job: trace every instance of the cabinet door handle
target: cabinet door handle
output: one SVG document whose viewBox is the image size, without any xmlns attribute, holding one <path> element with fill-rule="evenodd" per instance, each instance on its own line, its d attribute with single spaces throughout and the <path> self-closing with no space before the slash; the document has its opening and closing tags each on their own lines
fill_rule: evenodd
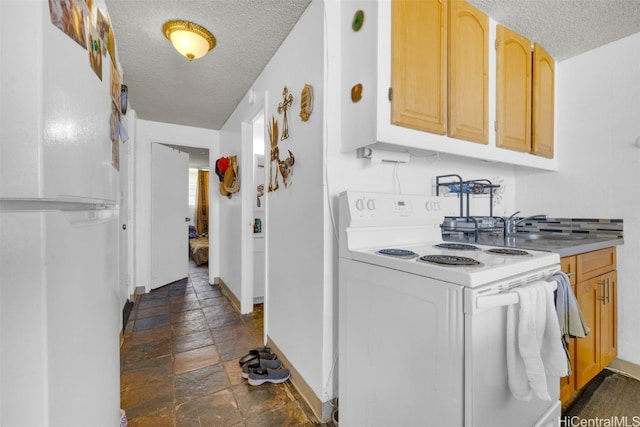
<svg viewBox="0 0 640 427">
<path fill-rule="evenodd" d="M 611 279 L 607 278 L 606 283 L 606 303 L 609 304 L 610 302 L 610 280 Z"/>
</svg>

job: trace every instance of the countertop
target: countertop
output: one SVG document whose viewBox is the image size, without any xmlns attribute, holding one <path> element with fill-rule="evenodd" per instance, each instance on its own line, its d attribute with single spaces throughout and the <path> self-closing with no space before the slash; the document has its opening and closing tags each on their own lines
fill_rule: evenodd
<svg viewBox="0 0 640 427">
<path fill-rule="evenodd" d="M 551 233 L 535 233 L 538 234 L 544 234 L 543 238 L 531 239 L 526 236 L 530 233 L 515 233 L 515 237 L 504 237 L 481 233 L 478 239 L 475 243 L 482 245 L 509 247 L 513 248 L 535 250 L 558 253 L 562 257 L 593 251 L 609 247 L 622 245 L 624 242 L 623 238 L 570 236 L 563 235 L 555 236 Z M 452 236 L 445 240 L 473 243 L 474 239 L 472 235 L 463 238 Z M 517 234 L 521 234 L 522 238 Z"/>
</svg>

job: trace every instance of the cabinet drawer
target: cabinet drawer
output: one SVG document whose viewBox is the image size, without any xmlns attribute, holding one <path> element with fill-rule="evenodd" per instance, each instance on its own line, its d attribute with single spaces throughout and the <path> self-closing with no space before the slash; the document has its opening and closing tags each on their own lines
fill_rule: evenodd
<svg viewBox="0 0 640 427">
<path fill-rule="evenodd" d="M 576 256 L 569 256 L 561 258 L 560 264 L 561 262 L 561 270 L 569 276 L 571 286 L 577 284 L 576 271 Z"/>
<path fill-rule="evenodd" d="M 577 283 L 581 282 L 616 269 L 616 251 L 615 247 L 612 247 L 581 254 L 576 257 L 576 261 Z"/>
</svg>

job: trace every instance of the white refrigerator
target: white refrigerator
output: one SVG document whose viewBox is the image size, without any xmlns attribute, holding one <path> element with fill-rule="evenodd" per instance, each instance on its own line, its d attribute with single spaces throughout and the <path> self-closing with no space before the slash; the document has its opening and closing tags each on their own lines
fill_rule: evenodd
<svg viewBox="0 0 640 427">
<path fill-rule="evenodd" d="M 0 140 L 0 426 L 118 426 L 120 421 L 119 358 L 119 333 L 121 329 L 121 313 L 118 301 L 118 216 L 118 172 L 114 164 L 110 127 L 111 104 L 109 56 L 103 57 L 101 80 L 89 64 L 89 52 L 51 23 L 48 1 L 1 0 L 0 5 L 0 78 L 2 82 Z"/>
</svg>

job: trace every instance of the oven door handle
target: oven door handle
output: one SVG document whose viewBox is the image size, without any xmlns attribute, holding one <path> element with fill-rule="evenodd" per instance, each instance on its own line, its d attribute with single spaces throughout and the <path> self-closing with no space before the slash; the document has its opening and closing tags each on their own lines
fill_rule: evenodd
<svg viewBox="0 0 640 427">
<path fill-rule="evenodd" d="M 520 301 L 518 295 L 515 291 L 507 291 L 509 292 L 500 293 L 492 295 L 482 296 L 476 297 L 476 304 L 475 302 L 476 309 L 488 309 L 516 304 Z M 553 285 L 554 291 L 557 287 L 557 283 L 554 279 L 550 283 Z"/>
<path fill-rule="evenodd" d="M 507 292 L 488 296 L 480 296 L 476 298 L 476 309 L 482 309 L 480 310 L 495 308 L 502 306 L 506 306 L 516 304 L 520 301 L 517 292 L 509 291 L 511 292 Z"/>
</svg>

